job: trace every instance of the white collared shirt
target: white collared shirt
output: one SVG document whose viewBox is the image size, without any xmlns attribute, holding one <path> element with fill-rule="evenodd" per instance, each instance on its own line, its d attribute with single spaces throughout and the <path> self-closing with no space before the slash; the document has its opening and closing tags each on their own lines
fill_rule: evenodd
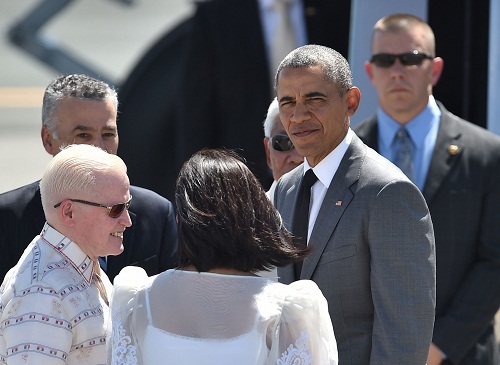
<svg viewBox="0 0 500 365">
<path fill-rule="evenodd" d="M 97 287 L 92 280 L 95 262 L 82 251 L 79 246 L 46 223 L 43 228 L 41 234 L 32 241 L 23 254 L 17 265 L 8 272 L 0 289 L 0 363 L 18 364 L 106 364 L 106 326 L 109 309 L 101 298 Z M 108 278 L 103 272 L 101 278 L 110 294 L 112 289 Z"/>
<path fill-rule="evenodd" d="M 274 206 L 274 197 L 275 191 L 277 184 L 277 180 L 273 180 L 273 182 L 269 189 L 266 193 L 266 194 Z"/>
<path fill-rule="evenodd" d="M 336 148 L 331 152 L 313 168 L 314 174 L 318 177 L 318 181 L 312 186 L 311 194 L 308 231 L 308 242 L 324 198 L 332 180 L 339 166 L 341 161 L 349 146 L 352 140 L 354 133 L 350 127 L 346 136 Z M 305 157 L 303 167 L 303 172 L 304 173 L 311 168 Z"/>
</svg>

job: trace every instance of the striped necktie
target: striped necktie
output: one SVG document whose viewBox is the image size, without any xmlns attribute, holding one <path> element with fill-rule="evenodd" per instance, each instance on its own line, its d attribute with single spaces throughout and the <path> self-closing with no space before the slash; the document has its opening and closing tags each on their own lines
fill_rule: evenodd
<svg viewBox="0 0 500 365">
<path fill-rule="evenodd" d="M 395 136 L 393 144 L 394 148 L 394 164 L 399 167 L 406 176 L 413 182 L 415 182 L 415 175 L 414 168 L 413 155 L 414 147 L 407 130 L 405 127 L 400 127 Z"/>
</svg>

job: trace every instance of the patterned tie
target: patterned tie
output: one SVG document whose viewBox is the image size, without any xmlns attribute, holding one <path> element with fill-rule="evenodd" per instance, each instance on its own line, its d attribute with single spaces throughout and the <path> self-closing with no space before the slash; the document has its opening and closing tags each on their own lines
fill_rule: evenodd
<svg viewBox="0 0 500 365">
<path fill-rule="evenodd" d="M 289 52 L 296 48 L 296 37 L 290 17 L 290 0 L 274 0 L 273 9 L 276 13 L 277 17 L 277 25 L 271 40 L 270 48 L 269 63 L 270 68 L 271 82 L 274 83 L 274 77 L 280 63 Z"/>
<path fill-rule="evenodd" d="M 311 188 L 318 179 L 311 168 L 305 174 L 303 178 L 299 189 L 294 215 L 292 228 L 295 239 L 295 243 L 297 246 L 306 247 L 307 243 L 309 220 L 309 212 L 310 204 Z M 299 280 L 302 267 L 302 261 L 295 263 L 295 276 L 296 280 Z"/>
<path fill-rule="evenodd" d="M 94 270 L 93 279 L 100 293 L 101 297 L 105 302 L 109 307 L 109 302 L 108 298 L 104 284 L 101 279 L 101 271 L 100 267 L 98 263 L 96 263 L 94 267 Z"/>
<path fill-rule="evenodd" d="M 394 164 L 400 168 L 411 181 L 415 182 L 415 178 L 413 156 L 414 147 L 409 135 L 405 127 L 400 127 L 396 134 L 394 138 Z"/>
</svg>

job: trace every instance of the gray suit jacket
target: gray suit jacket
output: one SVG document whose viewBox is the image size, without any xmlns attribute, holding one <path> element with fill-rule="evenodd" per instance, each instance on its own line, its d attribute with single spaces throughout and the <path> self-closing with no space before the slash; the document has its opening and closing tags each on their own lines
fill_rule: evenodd
<svg viewBox="0 0 500 365">
<path fill-rule="evenodd" d="M 434 321 L 435 297 L 435 254 L 433 229 L 427 205 L 418 189 L 390 162 L 365 145 L 355 135 L 327 191 L 308 243 L 314 250 L 304 261 L 300 279 L 310 279 L 316 282 L 328 300 L 329 310 L 338 344 L 339 363 L 347 365 L 388 364 L 422 365 L 426 362 Z M 293 232 L 291 225 L 297 193 L 303 170 L 300 166 L 281 178 L 276 189 L 275 200 L 286 226 Z M 288 284 L 295 279 L 292 265 L 277 269 L 281 281 Z"/>
<path fill-rule="evenodd" d="M 500 138 L 485 130 L 450 113 L 442 104 L 438 103 L 442 113 L 436 142 L 423 192 L 431 213 L 435 233 L 437 270 L 436 318 L 433 341 L 447 356 L 453 364 L 468 365 L 486 365 L 499 364 L 498 347 L 493 328 L 493 318 L 500 305 Z M 375 114 L 356 128 L 355 133 L 369 146 L 378 150 L 378 126 Z M 450 146 L 457 146 L 456 150 L 450 151 Z"/>
</svg>

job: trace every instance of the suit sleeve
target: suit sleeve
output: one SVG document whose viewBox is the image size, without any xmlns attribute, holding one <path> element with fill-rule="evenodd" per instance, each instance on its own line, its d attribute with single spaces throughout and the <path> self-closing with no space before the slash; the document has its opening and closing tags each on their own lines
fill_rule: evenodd
<svg viewBox="0 0 500 365">
<path fill-rule="evenodd" d="M 3 231 L 3 227 L 0 226 L 0 252 L 3 252 L 0 256 L 0 279 L 2 282 L 4 278 L 9 269 L 10 271 L 12 261 L 13 261 L 10 257 L 10 250 L 8 249 L 7 242 L 8 242 L 6 234 Z"/>
<path fill-rule="evenodd" d="M 172 268 L 178 267 L 178 260 L 177 255 L 178 243 L 177 228 L 174 208 L 172 203 L 169 201 L 167 201 L 166 208 L 167 208 L 165 213 L 162 236 L 162 241 L 160 257 L 160 263 L 162 270 L 166 270 Z"/>
<path fill-rule="evenodd" d="M 415 186 L 408 181 L 402 180 L 394 180 L 381 188 L 376 197 L 369 215 L 368 240 L 370 248 L 371 262 L 370 282 L 374 309 L 374 315 L 371 363 L 423 364 L 427 358 L 428 351 L 431 340 L 434 320 L 436 284 L 434 233 L 430 215 L 424 198 Z"/>
<path fill-rule="evenodd" d="M 481 186 L 474 187 L 484 193 L 473 202 L 469 202 L 464 209 L 469 209 L 474 204 L 479 204 L 477 220 L 478 227 L 474 237 L 468 237 L 463 239 L 474 241 L 474 251 L 470 254 L 476 256 L 466 274 L 462 279 L 459 287 L 447 308 L 445 315 L 439 316 L 436 319 L 433 341 L 446 355 L 454 363 L 459 363 L 492 323 L 494 317 L 500 306 L 500 164 L 500 147 L 497 142 L 494 149 L 483 147 L 489 157 L 482 158 L 493 162 L 482 167 L 487 172 Z M 476 224 L 472 221 L 468 221 L 472 227 Z M 480 165 L 482 161 L 475 161 Z M 481 141 L 485 144 L 486 140 Z"/>
</svg>

